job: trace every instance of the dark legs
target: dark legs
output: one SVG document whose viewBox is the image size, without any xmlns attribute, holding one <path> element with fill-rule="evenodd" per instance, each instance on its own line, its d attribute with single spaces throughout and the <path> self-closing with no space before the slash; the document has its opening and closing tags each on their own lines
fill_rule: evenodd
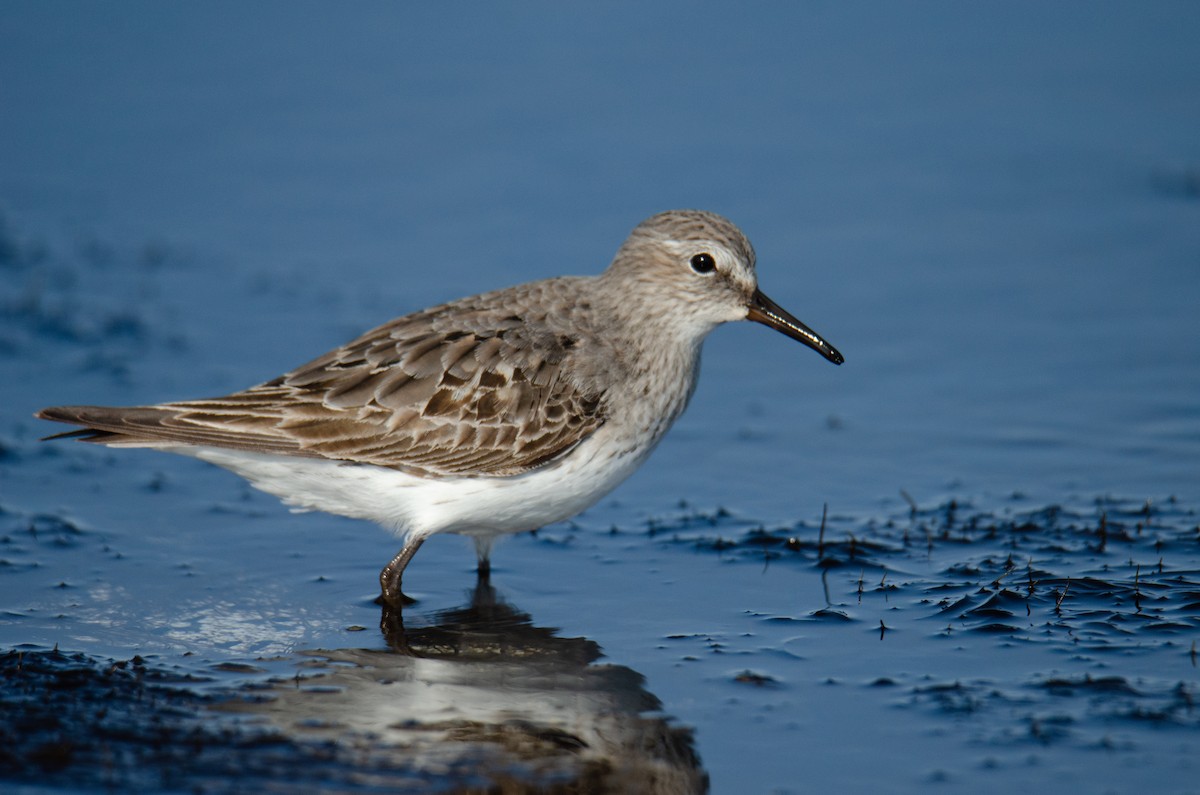
<svg viewBox="0 0 1200 795">
<path fill-rule="evenodd" d="M 477 575 L 479 580 L 486 583 L 490 577 L 490 552 L 494 538 L 487 536 L 474 536 L 473 538 L 478 558 Z"/>
<path fill-rule="evenodd" d="M 403 572 L 424 541 L 424 536 L 411 535 L 406 538 L 403 548 L 382 570 L 379 577 L 381 590 L 381 595 L 377 601 L 387 607 L 400 608 L 413 602 L 401 592 L 401 580 Z M 486 584 L 490 576 L 490 552 L 494 538 L 490 536 L 473 536 L 478 558 L 477 571 L 479 582 Z"/>
<path fill-rule="evenodd" d="M 383 604 L 398 608 L 403 606 L 407 598 L 401 592 L 401 578 L 404 570 L 424 541 L 424 537 L 410 535 L 406 540 L 402 549 L 383 569 L 380 574 L 381 595 L 380 600 Z"/>
</svg>

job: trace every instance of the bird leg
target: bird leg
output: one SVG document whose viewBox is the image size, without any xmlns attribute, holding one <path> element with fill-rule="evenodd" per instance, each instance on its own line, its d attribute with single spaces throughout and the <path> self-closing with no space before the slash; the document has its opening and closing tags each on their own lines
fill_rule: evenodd
<svg viewBox="0 0 1200 795">
<path fill-rule="evenodd" d="M 475 536 L 473 538 L 478 558 L 477 575 L 478 580 L 483 583 L 487 583 L 490 577 L 490 553 L 492 545 L 494 539 L 489 536 Z"/>
<path fill-rule="evenodd" d="M 380 603 L 398 608 L 413 601 L 402 594 L 401 587 L 401 578 L 404 570 L 424 541 L 424 536 L 409 535 L 406 539 L 403 547 L 397 555 L 383 568 L 380 574 L 380 582 L 381 590 Z"/>
</svg>

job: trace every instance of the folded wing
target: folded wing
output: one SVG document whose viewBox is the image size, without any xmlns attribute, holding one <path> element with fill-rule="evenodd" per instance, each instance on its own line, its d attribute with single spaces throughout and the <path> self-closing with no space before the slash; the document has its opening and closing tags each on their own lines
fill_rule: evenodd
<svg viewBox="0 0 1200 795">
<path fill-rule="evenodd" d="M 46 408 L 38 417 L 80 425 L 83 429 L 62 434 L 109 445 L 140 446 L 206 445 L 268 453 L 328 458 L 392 467 L 419 474 L 449 476 L 511 476 L 537 468 L 568 452 L 604 423 L 604 396 L 572 379 L 570 363 L 579 340 L 544 332 L 535 338 L 520 316 L 512 315 L 453 329 L 442 328 L 447 314 L 432 310 L 391 322 L 277 379 L 225 397 L 124 408 L 73 406 Z"/>
</svg>

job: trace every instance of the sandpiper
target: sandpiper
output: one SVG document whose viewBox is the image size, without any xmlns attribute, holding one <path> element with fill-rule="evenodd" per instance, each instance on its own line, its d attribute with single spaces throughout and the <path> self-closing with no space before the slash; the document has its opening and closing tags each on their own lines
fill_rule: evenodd
<svg viewBox="0 0 1200 795">
<path fill-rule="evenodd" d="M 42 409 L 37 417 L 83 427 L 48 438 L 71 437 L 117 447 L 146 447 L 192 456 L 233 471 L 298 510 L 318 510 L 374 521 L 404 537 L 403 547 L 379 574 L 383 603 L 402 604 L 401 575 L 427 536 L 445 531 L 474 537 L 481 573 L 487 573 L 491 545 L 498 535 L 531 530 L 578 514 L 616 487 L 643 462 L 686 406 L 695 387 L 702 341 L 720 323 L 747 319 L 767 325 L 811 347 L 836 365 L 844 359 L 834 347 L 758 290 L 753 247 L 733 222 L 707 211 L 679 210 L 657 214 L 637 225 L 602 275 L 552 278 L 466 298 L 400 317 L 282 376 L 228 396 L 133 407 L 64 406 Z"/>
</svg>

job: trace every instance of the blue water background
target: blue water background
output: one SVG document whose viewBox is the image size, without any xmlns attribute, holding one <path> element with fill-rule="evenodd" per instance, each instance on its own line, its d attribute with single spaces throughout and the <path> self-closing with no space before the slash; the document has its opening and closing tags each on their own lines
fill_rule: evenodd
<svg viewBox="0 0 1200 795">
<path fill-rule="evenodd" d="M 0 265 L 7 316 L 0 343 L 0 506 L 11 512 L 67 514 L 140 560 L 136 575 L 98 565 L 91 578 L 115 583 L 111 610 L 55 625 L 56 585 L 74 571 L 0 580 L 0 601 L 25 616 L 0 628 L 5 639 L 114 654 L 199 648 L 236 655 L 336 645 L 346 603 L 364 597 L 395 542 L 370 527 L 330 517 L 294 517 L 224 473 L 158 454 L 37 443 L 51 428 L 30 418 L 43 405 L 84 402 L 130 404 L 224 393 L 270 378 L 386 319 L 446 299 L 551 275 L 599 272 L 635 223 L 658 210 L 695 206 L 729 215 L 757 246 L 761 287 L 846 354 L 842 368 L 757 325 L 722 327 L 706 344 L 703 376 L 692 405 L 644 469 L 578 522 L 584 536 L 689 509 L 724 509 L 767 525 L 818 521 L 824 505 L 848 523 L 906 511 L 902 490 L 924 506 L 954 498 L 983 507 L 1200 498 L 1200 5 L 1189 3 L 1038 3 L 552 4 L 8 3 L 0 8 L 0 203 L 9 255 Z M 742 613 L 797 594 L 782 575 L 738 570 L 643 547 L 559 554 L 518 539 L 496 550 L 500 581 L 538 621 L 596 639 L 614 659 L 644 672 L 667 710 L 692 725 L 715 791 L 805 789 L 804 780 L 921 789 L 939 762 L 906 728 L 886 729 L 887 705 L 853 707 L 826 690 L 808 690 L 795 710 L 824 717 L 808 727 L 847 752 L 798 762 L 787 750 L 813 735 L 749 718 L 736 724 L 716 685 L 736 664 L 685 677 L 655 643 L 671 632 L 736 632 Z M 470 579 L 468 547 L 452 538 L 421 552 L 411 582 L 429 603 L 454 602 Z M 326 563 L 334 589 L 267 594 L 288 556 Z M 170 598 L 192 599 L 175 558 L 230 588 L 177 611 Z M 867 739 L 905 751 L 872 765 L 859 720 L 878 722 Z M 910 651 L 918 669 L 939 652 L 916 644 Z M 963 675 L 990 669 L 983 655 L 965 664 Z M 1162 752 L 1168 784 L 1180 753 Z M 1033 772 L 1031 788 L 1062 784 Z"/>
</svg>

